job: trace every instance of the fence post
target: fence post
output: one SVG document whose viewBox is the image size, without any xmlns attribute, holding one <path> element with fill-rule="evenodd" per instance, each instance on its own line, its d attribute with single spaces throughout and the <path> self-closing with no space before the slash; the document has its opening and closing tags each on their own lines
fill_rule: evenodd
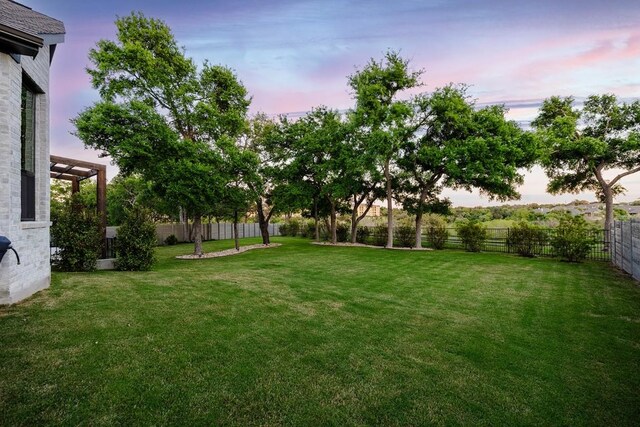
<svg viewBox="0 0 640 427">
<path fill-rule="evenodd" d="M 635 260 L 632 260 L 632 275 L 635 279 L 640 281 L 640 253 Z M 635 235 L 638 243 L 638 247 L 640 250 L 640 221 L 636 220 L 632 222 L 632 246 L 633 244 L 633 236 Z M 636 226 L 634 229 L 634 225 Z"/>
<path fill-rule="evenodd" d="M 635 277 L 634 273 L 635 273 L 634 252 L 633 244 L 634 242 L 634 235 L 633 230 L 634 232 L 634 223 L 632 218 L 629 222 L 630 226 L 630 258 L 630 271 L 629 273 L 633 276 L 631 277 Z"/>
<path fill-rule="evenodd" d="M 615 234 L 615 219 L 610 226 L 609 235 L 611 236 L 610 255 L 611 261 L 614 265 L 618 264 L 616 262 L 616 252 L 617 242 Z"/>
</svg>

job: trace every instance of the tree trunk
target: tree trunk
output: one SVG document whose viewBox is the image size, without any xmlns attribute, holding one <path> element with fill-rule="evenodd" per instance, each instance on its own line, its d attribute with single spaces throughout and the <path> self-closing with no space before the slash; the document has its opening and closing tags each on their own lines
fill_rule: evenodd
<svg viewBox="0 0 640 427">
<path fill-rule="evenodd" d="M 351 243 L 356 243 L 357 233 L 357 223 L 358 225 L 357 216 L 357 206 L 354 205 L 354 207 L 352 211 L 351 220 Z"/>
<path fill-rule="evenodd" d="M 420 194 L 418 202 L 417 209 L 415 224 L 416 234 L 415 243 L 415 247 L 419 249 L 422 248 L 422 228 L 423 208 L 425 200 L 428 194 L 426 188 L 423 188 Z"/>
<path fill-rule="evenodd" d="M 260 230 L 262 239 L 262 243 L 265 245 L 270 245 L 270 236 L 268 228 L 269 223 L 265 222 L 260 222 L 259 225 Z"/>
<path fill-rule="evenodd" d="M 415 248 L 419 248 L 418 249 L 422 248 L 422 220 L 423 214 L 421 209 L 420 208 L 416 214 L 415 225 L 416 232 L 415 239 Z"/>
<path fill-rule="evenodd" d="M 316 242 L 320 241 L 319 227 L 318 210 L 318 204 L 317 197 L 315 197 L 314 200 L 314 238 Z"/>
<path fill-rule="evenodd" d="M 331 233 L 331 243 L 336 244 L 337 242 L 337 222 L 335 204 L 333 201 L 330 201 L 331 210 L 330 213 L 330 219 L 331 225 L 330 223 Z"/>
<path fill-rule="evenodd" d="M 323 219 L 325 227 L 327 231 L 327 240 L 330 240 L 330 233 L 331 227 L 329 218 L 325 217 Z"/>
<path fill-rule="evenodd" d="M 183 242 L 192 241 L 191 236 L 189 224 L 189 216 L 185 209 L 184 210 L 181 206 L 180 209 L 180 216 L 179 220 L 182 225 L 183 232 L 182 236 L 182 240 Z"/>
<path fill-rule="evenodd" d="M 269 224 L 269 219 L 265 216 L 261 198 L 258 198 L 256 202 L 257 213 L 258 217 L 259 226 L 262 238 L 262 242 L 265 246 L 270 244 L 270 237 L 268 228 Z"/>
<path fill-rule="evenodd" d="M 611 186 L 604 186 L 602 187 L 605 200 L 605 227 L 604 246 L 603 250 L 609 251 L 611 227 L 613 222 L 613 190 Z"/>
<path fill-rule="evenodd" d="M 193 222 L 194 244 L 194 254 L 198 256 L 202 256 L 203 252 L 202 247 L 202 218 L 200 214 L 195 214 Z"/>
<path fill-rule="evenodd" d="M 357 209 L 367 197 L 365 196 L 362 197 L 358 203 L 357 196 L 354 196 L 354 206 L 352 211 L 351 226 L 351 243 L 357 243 L 357 227 L 360 221 L 365 218 L 370 209 L 375 201 L 374 199 L 368 199 L 367 206 L 362 215 L 357 216 Z"/>
<path fill-rule="evenodd" d="M 239 240 L 238 219 L 238 213 L 237 208 L 234 212 L 233 228 L 234 236 L 234 242 L 236 251 L 239 251 Z"/>
<path fill-rule="evenodd" d="M 384 166 L 384 175 L 386 180 L 387 210 L 387 239 L 386 248 L 393 248 L 393 225 L 392 190 L 392 186 L 390 172 L 390 159 L 386 159 Z"/>
</svg>

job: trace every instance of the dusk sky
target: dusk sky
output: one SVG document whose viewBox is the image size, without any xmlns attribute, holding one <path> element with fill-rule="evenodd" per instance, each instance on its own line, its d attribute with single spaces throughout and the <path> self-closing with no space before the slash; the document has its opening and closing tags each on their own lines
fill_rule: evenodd
<svg viewBox="0 0 640 427">
<path fill-rule="evenodd" d="M 523 1 L 474 0 L 432 1 L 157 1 L 22 0 L 25 5 L 65 22 L 66 42 L 56 50 L 51 77 L 51 152 L 58 155 L 96 161 L 97 153 L 85 150 L 83 144 L 69 133 L 74 129 L 68 121 L 99 98 L 86 73 L 88 51 L 100 38 L 113 38 L 115 33 L 114 19 L 135 10 L 163 20 L 171 27 L 180 45 L 200 64 L 204 59 L 233 68 L 252 96 L 251 111 L 272 114 L 304 112 L 319 104 L 343 110 L 354 106 L 345 78 L 372 58 L 380 59 L 387 49 L 399 50 L 415 69 L 425 69 L 423 90 L 428 91 L 451 82 L 471 84 L 471 94 L 481 103 L 504 103 L 511 108 L 510 118 L 525 122 L 532 119 L 541 100 L 552 95 L 573 95 L 580 100 L 591 94 L 613 93 L 627 100 L 640 98 L 640 1 L 553 0 Z M 540 169 L 536 168 L 525 177 L 520 203 L 564 203 L 577 198 L 595 200 L 594 194 L 551 196 L 545 190 L 547 180 Z M 476 194 L 448 191 L 454 205 L 472 206 L 486 204 L 488 200 Z M 628 192 L 617 201 L 640 199 L 640 173 L 622 180 Z M 110 178 L 117 169 L 109 165 Z"/>
</svg>

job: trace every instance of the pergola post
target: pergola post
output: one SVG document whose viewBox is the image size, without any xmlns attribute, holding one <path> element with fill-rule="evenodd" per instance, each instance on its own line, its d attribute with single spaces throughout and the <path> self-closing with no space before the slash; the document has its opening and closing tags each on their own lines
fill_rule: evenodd
<svg viewBox="0 0 640 427">
<path fill-rule="evenodd" d="M 74 176 L 71 181 L 72 187 L 72 194 L 75 194 L 79 192 L 80 190 L 80 182 L 77 176 Z"/>
<path fill-rule="evenodd" d="M 98 169 L 97 178 L 97 214 L 99 218 L 103 244 L 102 245 L 102 257 L 105 258 L 106 256 L 106 227 L 107 223 L 106 212 L 106 167 L 103 166 L 103 169 Z"/>
</svg>

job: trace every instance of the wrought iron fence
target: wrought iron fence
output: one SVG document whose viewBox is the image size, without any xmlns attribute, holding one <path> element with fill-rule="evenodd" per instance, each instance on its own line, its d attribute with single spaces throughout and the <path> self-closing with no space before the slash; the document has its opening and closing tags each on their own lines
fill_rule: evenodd
<svg viewBox="0 0 640 427">
<path fill-rule="evenodd" d="M 107 259 L 114 258 L 116 257 L 115 250 L 116 241 L 117 237 L 112 237 L 110 238 L 106 238 L 105 241 L 104 245 L 105 249 L 105 254 L 104 258 Z"/>
<path fill-rule="evenodd" d="M 481 250 L 489 252 L 516 253 L 515 247 L 509 244 L 509 240 L 511 229 L 507 228 L 487 228 L 487 238 L 482 245 Z M 609 252 L 606 248 L 605 241 L 606 235 L 605 230 L 589 230 L 589 239 L 591 242 L 591 250 L 586 259 L 601 261 L 610 261 L 611 257 Z M 542 229 L 547 237 L 541 241 L 538 250 L 540 256 L 554 256 L 554 252 L 551 243 L 552 239 L 555 235 L 556 229 L 550 228 Z M 386 227 L 369 227 L 369 231 L 367 235 L 366 243 L 382 246 L 386 243 Z M 459 237 L 455 228 L 447 228 L 449 235 L 444 248 L 457 249 L 464 248 L 461 238 Z M 427 236 L 423 233 L 423 246 L 429 247 Z"/>
<path fill-rule="evenodd" d="M 515 253 L 513 246 L 508 243 L 511 229 L 507 228 L 487 228 L 487 238 L 482 247 L 482 251 L 492 252 Z M 605 240 L 606 236 L 605 230 L 589 230 L 589 239 L 591 242 L 591 250 L 588 255 L 587 259 L 599 261 L 610 261 L 610 256 L 609 252 L 606 248 Z M 551 243 L 552 239 L 558 230 L 552 228 L 542 229 L 546 234 L 546 238 L 541 243 L 539 250 L 539 256 L 554 256 L 554 252 Z M 458 236 L 455 228 L 448 228 L 449 236 L 445 247 L 450 248 L 463 248 L 462 241 Z"/>
</svg>

